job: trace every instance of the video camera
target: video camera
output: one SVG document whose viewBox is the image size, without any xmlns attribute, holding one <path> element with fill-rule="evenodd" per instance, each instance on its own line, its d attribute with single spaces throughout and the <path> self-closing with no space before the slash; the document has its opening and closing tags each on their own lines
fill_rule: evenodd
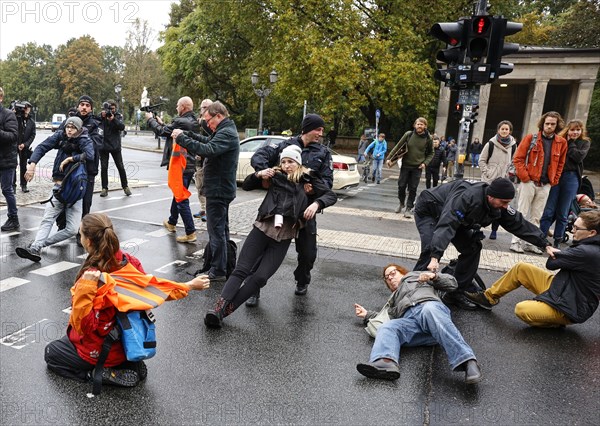
<svg viewBox="0 0 600 426">
<path fill-rule="evenodd" d="M 155 117 L 157 114 L 157 112 L 161 109 L 160 107 L 165 104 L 163 103 L 157 103 L 159 104 L 144 106 L 140 108 L 140 111 L 145 112 L 151 112 Z"/>
<path fill-rule="evenodd" d="M 113 115 L 112 109 L 112 105 L 108 102 L 104 102 L 103 105 L 103 112 L 105 113 L 105 117 L 107 118 L 111 118 Z"/>
<path fill-rule="evenodd" d="M 14 100 L 10 105 L 10 109 L 14 111 L 16 115 L 20 117 L 24 116 L 24 111 L 26 107 L 31 106 L 28 103 L 16 100 Z"/>
</svg>

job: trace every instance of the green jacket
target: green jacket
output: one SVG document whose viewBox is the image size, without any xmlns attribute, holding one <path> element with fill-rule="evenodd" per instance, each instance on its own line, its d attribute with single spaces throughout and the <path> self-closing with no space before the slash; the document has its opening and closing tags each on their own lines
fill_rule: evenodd
<svg viewBox="0 0 600 426">
<path fill-rule="evenodd" d="M 408 149 L 402 160 L 402 166 L 405 167 L 416 168 L 423 164 L 428 165 L 432 158 L 434 153 L 433 146 L 433 139 L 427 130 L 421 135 L 417 134 L 413 129 L 405 133 L 389 154 L 387 158 L 393 158 L 394 154 L 399 150 L 401 146 L 407 143 Z"/>
</svg>

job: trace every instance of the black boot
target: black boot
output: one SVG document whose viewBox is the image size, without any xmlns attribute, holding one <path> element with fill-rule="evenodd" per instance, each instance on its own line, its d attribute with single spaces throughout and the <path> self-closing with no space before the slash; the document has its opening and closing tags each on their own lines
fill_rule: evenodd
<svg viewBox="0 0 600 426">
<path fill-rule="evenodd" d="M 225 317 L 231 314 L 234 310 L 233 306 L 231 302 L 221 297 L 217 301 L 213 310 L 209 310 L 204 318 L 204 322 L 207 327 L 217 329 L 222 327 L 222 322 Z"/>
<path fill-rule="evenodd" d="M 1 231 L 9 232 L 10 231 L 18 231 L 20 228 L 19 219 L 18 221 L 18 216 L 9 216 L 7 220 L 0 228 Z"/>
<path fill-rule="evenodd" d="M 462 309 L 469 310 L 477 310 L 477 305 L 468 299 L 462 291 L 456 290 L 457 291 L 447 293 L 443 296 L 442 301 L 447 305 L 449 304 L 454 305 Z"/>
</svg>

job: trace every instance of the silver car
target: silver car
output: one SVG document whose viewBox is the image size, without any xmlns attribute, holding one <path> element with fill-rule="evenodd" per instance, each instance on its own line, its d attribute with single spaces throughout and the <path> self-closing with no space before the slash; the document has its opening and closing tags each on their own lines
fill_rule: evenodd
<svg viewBox="0 0 600 426">
<path fill-rule="evenodd" d="M 241 182 L 250 174 L 255 172 L 250 163 L 252 155 L 259 149 L 270 144 L 275 144 L 277 145 L 290 138 L 285 136 L 260 135 L 244 139 L 240 143 L 240 148 L 239 157 L 236 180 Z M 333 190 L 341 190 L 359 186 L 360 176 L 355 158 L 348 156 L 336 154 L 333 150 L 330 150 L 332 154 L 333 166 Z"/>
</svg>

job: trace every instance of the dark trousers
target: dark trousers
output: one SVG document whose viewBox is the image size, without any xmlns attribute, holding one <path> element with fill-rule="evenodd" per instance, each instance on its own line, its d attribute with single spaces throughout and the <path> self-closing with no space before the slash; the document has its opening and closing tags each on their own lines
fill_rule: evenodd
<svg viewBox="0 0 600 426">
<path fill-rule="evenodd" d="M 473 291 L 477 289 L 471 287 L 478 268 L 482 247 L 481 239 L 477 238 L 473 230 L 459 227 L 456 232 L 455 236 L 451 241 L 454 245 L 459 253 L 458 261 L 455 268 L 455 277 L 457 281 L 459 291 Z M 421 247 L 421 251 L 420 256 L 414 268 L 415 271 L 426 271 L 431 259 L 431 243 L 438 219 L 426 215 L 423 211 L 423 207 L 418 202 L 415 211 L 415 222 L 420 235 Z"/>
<path fill-rule="evenodd" d="M 12 217 L 16 218 L 18 212 L 15 194 L 13 184 L 15 177 L 15 168 L 8 168 L 0 170 L 0 185 L 2 194 L 5 198 L 7 205 L 7 213 L 9 218 Z"/>
<path fill-rule="evenodd" d="M 311 278 L 311 271 L 316 260 L 318 248 L 317 247 L 316 221 L 314 218 L 307 222 L 305 227 L 300 230 L 295 240 L 298 264 L 294 272 L 295 279 L 299 285 L 304 286 L 310 284 Z"/>
<path fill-rule="evenodd" d="M 256 293 L 265 286 L 268 280 L 278 269 L 282 263 L 288 250 L 291 240 L 277 241 L 267 236 L 260 230 L 254 226 L 243 245 L 235 269 L 227 281 L 221 293 L 222 298 L 232 302 L 235 310 L 251 296 Z"/>
<path fill-rule="evenodd" d="M 83 198 L 82 209 L 82 218 L 90 212 L 92 204 L 94 187 L 95 183 L 95 175 L 92 176 L 88 175 L 88 180 L 85 194 Z"/>
<path fill-rule="evenodd" d="M 121 183 L 122 188 L 128 187 L 127 177 L 123 161 L 122 154 L 121 150 L 112 152 L 106 151 L 100 151 L 101 178 L 101 182 L 102 188 L 108 189 L 108 169 L 109 155 L 111 155 L 118 171 Z"/>
<path fill-rule="evenodd" d="M 417 193 L 417 189 L 419 184 L 422 172 L 422 169 L 405 167 L 403 166 L 400 171 L 398 183 L 398 196 L 400 204 L 410 209 L 413 208 Z M 408 188 L 408 198 L 405 205 L 406 191 L 407 186 Z"/>
<path fill-rule="evenodd" d="M 168 221 L 171 225 L 177 225 L 178 217 L 181 216 L 185 229 L 186 235 L 193 234 L 196 230 L 190 206 L 189 199 L 186 199 L 178 203 L 174 197 L 173 197 L 170 209 L 170 215 Z M 193 174 L 194 173 L 183 173 L 183 183 L 186 189 L 189 188 Z"/>
<path fill-rule="evenodd" d="M 78 354 L 76 349 L 66 335 L 59 339 L 51 342 L 45 348 L 44 358 L 47 364 L 48 368 L 60 376 L 84 382 L 88 380 L 88 374 L 95 366 L 82 359 Z"/>
<path fill-rule="evenodd" d="M 206 202 L 207 229 L 209 236 L 209 242 L 212 255 L 212 259 L 210 272 L 215 276 L 226 276 L 227 254 L 227 242 L 229 239 L 229 230 L 228 211 L 231 200 L 217 198 L 207 197 Z"/>
<path fill-rule="evenodd" d="M 28 182 L 25 178 L 25 173 L 27 169 L 27 162 L 31 155 L 31 151 L 26 148 L 18 151 L 19 161 L 19 181 L 21 187 L 26 187 Z M 16 176 L 15 178 L 15 185 L 16 183 Z"/>
<path fill-rule="evenodd" d="M 428 190 L 431 186 L 432 180 L 433 182 L 433 187 L 435 187 L 438 185 L 439 177 L 439 166 L 437 167 L 426 167 L 426 187 Z"/>
</svg>

